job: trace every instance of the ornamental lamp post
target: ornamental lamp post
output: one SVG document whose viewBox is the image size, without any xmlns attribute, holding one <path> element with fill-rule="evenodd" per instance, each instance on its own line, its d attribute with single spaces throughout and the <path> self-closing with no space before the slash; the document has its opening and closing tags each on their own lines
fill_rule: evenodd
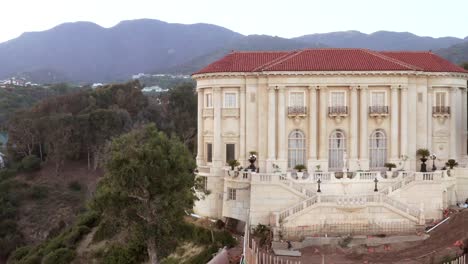
<svg viewBox="0 0 468 264">
<path fill-rule="evenodd" d="M 435 165 L 435 161 L 437 157 L 433 152 L 429 157 L 432 161 L 433 162 L 432 165 L 432 171 L 436 171 L 437 169 Z"/>
<path fill-rule="evenodd" d="M 378 192 L 378 186 L 377 188 L 378 180 L 376 177 L 374 180 L 375 185 L 374 192 Z"/>
<path fill-rule="evenodd" d="M 321 191 L 320 185 L 321 183 L 321 179 L 319 178 L 317 182 L 318 186 L 317 192 L 320 193 Z"/>
</svg>

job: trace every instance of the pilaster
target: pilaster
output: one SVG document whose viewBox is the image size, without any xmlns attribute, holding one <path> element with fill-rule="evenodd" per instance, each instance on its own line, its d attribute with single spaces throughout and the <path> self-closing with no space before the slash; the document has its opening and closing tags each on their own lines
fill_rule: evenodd
<svg viewBox="0 0 468 264">
<path fill-rule="evenodd" d="M 368 144 L 369 133 L 368 132 L 368 101 L 369 103 L 368 94 L 368 85 L 360 85 L 360 110 L 359 127 L 360 125 L 359 133 L 360 137 L 359 144 L 360 155 L 359 153 L 360 161 L 360 165 L 361 169 L 366 170 L 364 169 L 369 169 Z"/>
<path fill-rule="evenodd" d="M 197 153 L 196 162 L 198 166 L 204 165 L 204 149 L 203 132 L 204 128 L 203 127 L 203 116 L 204 98 L 204 89 L 198 89 L 197 92 L 198 97 L 197 122 Z"/>
<path fill-rule="evenodd" d="M 402 86 L 401 89 L 401 123 L 400 138 L 401 136 L 400 143 L 400 156 L 404 155 L 409 156 L 408 147 L 408 137 L 409 133 L 408 128 L 408 114 L 409 116 L 408 109 L 408 90 L 407 86 Z"/>
<path fill-rule="evenodd" d="M 390 156 L 390 160 L 395 163 L 398 161 L 399 157 L 399 143 L 400 145 L 399 136 L 399 97 L 398 99 L 399 86 L 397 85 L 392 85 L 391 88 L 391 126 L 390 151 L 391 155 Z"/>
<path fill-rule="evenodd" d="M 240 137 L 239 142 L 239 158 L 238 158 L 242 166 L 246 166 L 247 165 L 246 158 L 246 89 L 245 85 L 242 85 L 239 89 L 240 112 L 239 125 L 239 133 Z"/>
<path fill-rule="evenodd" d="M 433 101 L 434 91 L 433 87 L 428 87 L 427 100 L 427 149 L 429 149 L 432 154 L 435 150 L 433 147 L 432 143 L 433 137 L 433 130 L 432 123 L 433 119 L 432 112 Z"/>
<path fill-rule="evenodd" d="M 357 170 L 359 166 L 358 164 L 359 154 L 359 117 L 358 94 L 358 86 L 349 86 L 350 96 L 350 101 L 349 108 L 350 112 L 349 135 L 349 153 L 348 170 Z"/>
<path fill-rule="evenodd" d="M 318 145 L 318 162 L 321 167 L 321 171 L 328 171 L 328 144 L 329 142 L 328 137 L 329 137 L 327 125 L 328 119 L 328 95 L 326 86 L 317 86 L 319 100 L 317 100 L 319 112 L 318 115 L 318 127 L 317 131 L 318 135 L 317 136 L 319 140 Z"/>
<path fill-rule="evenodd" d="M 457 148 L 458 140 L 458 136 L 460 132 L 457 128 L 458 115 L 458 111 L 457 106 L 458 108 L 459 88 L 457 87 L 451 87 L 450 96 L 451 94 L 450 103 L 451 110 L 450 117 L 450 158 L 453 159 L 457 159 L 458 153 Z"/>
<path fill-rule="evenodd" d="M 212 163 L 213 167 L 218 168 L 223 167 L 222 152 L 223 147 L 222 144 L 222 126 L 221 122 L 222 100 L 221 88 L 216 85 L 213 89 L 213 98 L 214 116 L 213 139 L 213 156 Z"/>
</svg>

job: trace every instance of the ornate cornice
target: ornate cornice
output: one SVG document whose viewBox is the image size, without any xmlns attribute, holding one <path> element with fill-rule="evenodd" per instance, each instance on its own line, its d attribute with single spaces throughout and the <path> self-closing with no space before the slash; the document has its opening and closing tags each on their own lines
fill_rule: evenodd
<svg viewBox="0 0 468 264">
<path fill-rule="evenodd" d="M 435 72 L 413 71 L 281 71 L 277 72 L 227 72 L 211 73 L 195 74 L 191 77 L 196 80 L 199 79 L 204 79 L 216 77 L 253 77 L 266 76 L 264 77 L 273 76 L 344 76 L 342 75 L 349 76 L 418 76 L 441 77 L 450 77 L 463 78 L 468 79 L 468 73 L 456 72 Z"/>
</svg>

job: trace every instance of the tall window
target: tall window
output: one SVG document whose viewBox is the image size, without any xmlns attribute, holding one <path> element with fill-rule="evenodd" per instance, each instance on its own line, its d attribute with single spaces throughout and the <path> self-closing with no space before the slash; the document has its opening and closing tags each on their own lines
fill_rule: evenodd
<svg viewBox="0 0 468 264">
<path fill-rule="evenodd" d="M 346 150 L 346 139 L 344 133 L 340 130 L 336 130 L 331 133 L 329 140 L 329 169 L 332 170 L 339 170 L 343 169 L 344 165 L 344 153 Z"/>
<path fill-rule="evenodd" d="M 228 163 L 230 161 L 235 160 L 235 144 L 226 144 L 226 163 Z"/>
<path fill-rule="evenodd" d="M 292 92 L 290 93 L 289 104 L 291 106 L 304 106 L 304 92 Z"/>
<path fill-rule="evenodd" d="M 372 92 L 371 95 L 372 95 L 371 100 L 371 105 L 374 106 L 384 106 L 386 105 L 385 98 L 385 92 L 383 91 L 380 91 L 376 92 Z"/>
<path fill-rule="evenodd" d="M 339 91 L 341 92 L 331 92 L 330 97 L 330 106 L 334 107 L 341 106 L 346 106 L 345 97 L 345 92 L 343 91 Z"/>
<path fill-rule="evenodd" d="M 205 95 L 206 108 L 211 108 L 213 107 L 212 100 L 212 95 L 213 94 L 209 93 Z"/>
<path fill-rule="evenodd" d="M 370 164 L 370 168 L 375 169 L 380 169 L 384 168 L 384 166 L 387 160 L 387 143 L 386 136 L 383 130 L 375 130 L 371 135 L 369 141 L 369 150 Z"/>
<path fill-rule="evenodd" d="M 236 93 L 225 93 L 224 96 L 224 108 L 237 108 L 236 95 Z"/>
<path fill-rule="evenodd" d="M 207 143 L 206 145 L 207 149 L 206 154 L 207 152 L 207 162 L 212 162 L 212 143 Z"/>
<path fill-rule="evenodd" d="M 305 165 L 306 153 L 306 149 L 305 136 L 303 132 L 299 130 L 294 130 L 289 134 L 288 145 L 288 166 L 289 168 L 293 168 L 297 165 L 302 164 L 300 165 Z"/>
<path fill-rule="evenodd" d="M 231 188 L 227 188 L 228 196 L 227 200 L 236 200 L 237 197 L 235 196 L 237 196 L 236 189 Z"/>
<path fill-rule="evenodd" d="M 446 105 L 446 93 L 444 92 L 436 92 L 435 95 L 436 95 L 435 98 L 436 99 L 435 106 L 438 107 L 445 107 Z"/>
</svg>

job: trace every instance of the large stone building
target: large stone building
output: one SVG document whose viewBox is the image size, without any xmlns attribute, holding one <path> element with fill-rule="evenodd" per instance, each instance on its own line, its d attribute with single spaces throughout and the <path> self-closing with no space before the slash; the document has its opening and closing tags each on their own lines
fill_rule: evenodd
<svg viewBox="0 0 468 264">
<path fill-rule="evenodd" d="M 468 195 L 468 182 L 461 169 L 452 171 L 450 178 L 445 170 L 424 174 L 416 173 L 421 164 L 416 153 L 418 149 L 427 149 L 437 157 L 428 163 L 428 169 L 432 169 L 432 162 L 440 170 L 448 159 L 456 159 L 461 165 L 467 163 L 467 86 L 468 72 L 430 52 L 379 52 L 361 49 L 311 49 L 286 52 L 234 52 L 200 70 L 192 76 L 197 81 L 198 103 L 198 142 L 197 163 L 199 172 L 211 194 L 196 204 L 196 212 L 211 217 L 227 217 L 250 222 L 292 227 L 323 224 L 328 221 L 339 223 L 376 223 L 385 219 L 418 223 L 440 217 L 440 209 Z M 249 166 L 250 152 L 256 152 L 256 172 L 229 171 L 228 162 L 237 159 L 243 168 Z M 394 163 L 397 167 L 392 174 L 385 173 L 385 163 Z M 306 175 L 294 172 L 295 165 L 306 165 Z M 333 205 L 342 202 L 346 210 Z M 355 201 L 366 206 L 355 207 Z M 321 182 L 321 192 L 317 192 Z"/>
</svg>

